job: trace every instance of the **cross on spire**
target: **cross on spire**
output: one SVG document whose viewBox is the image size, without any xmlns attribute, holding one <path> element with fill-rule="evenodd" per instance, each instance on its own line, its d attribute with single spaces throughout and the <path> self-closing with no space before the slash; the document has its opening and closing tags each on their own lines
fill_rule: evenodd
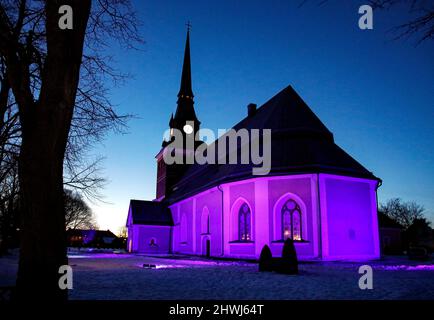
<svg viewBox="0 0 434 320">
<path fill-rule="evenodd" d="M 187 27 L 187 31 L 189 32 L 191 30 L 192 26 L 190 21 L 187 21 L 186 25 Z"/>
</svg>

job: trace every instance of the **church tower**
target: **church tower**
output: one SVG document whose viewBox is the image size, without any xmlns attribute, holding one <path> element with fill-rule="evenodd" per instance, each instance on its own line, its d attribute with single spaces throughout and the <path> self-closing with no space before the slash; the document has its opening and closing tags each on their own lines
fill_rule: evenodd
<svg viewBox="0 0 434 320">
<path fill-rule="evenodd" d="M 190 24 L 187 24 L 187 34 L 182 72 L 180 89 L 178 94 L 177 105 L 175 115 L 172 114 L 169 121 L 170 135 L 169 141 L 164 140 L 162 144 L 162 148 L 156 157 L 157 161 L 157 180 L 156 195 L 157 200 L 161 200 L 168 196 L 173 190 L 173 186 L 180 180 L 187 170 L 189 166 L 186 162 L 186 157 L 188 153 L 195 152 L 187 149 L 187 139 L 194 139 L 200 127 L 200 122 L 197 118 L 194 108 L 194 97 L 192 89 L 190 50 Z M 184 164 L 176 164 L 168 165 L 164 162 L 163 153 L 165 149 L 174 139 L 174 131 L 175 129 L 182 133 L 184 141 L 183 150 L 175 150 L 175 152 L 181 152 L 184 159 Z M 194 142 L 194 150 L 197 147 L 200 142 Z"/>
</svg>

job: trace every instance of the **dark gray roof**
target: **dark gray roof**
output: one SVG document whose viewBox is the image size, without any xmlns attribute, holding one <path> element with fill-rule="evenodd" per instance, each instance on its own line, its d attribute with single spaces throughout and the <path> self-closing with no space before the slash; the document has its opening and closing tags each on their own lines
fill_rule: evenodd
<svg viewBox="0 0 434 320">
<path fill-rule="evenodd" d="M 250 129 L 272 129 L 272 144 L 271 170 L 268 176 L 277 175 L 312 173 L 328 173 L 380 180 L 334 143 L 333 135 L 307 105 L 290 85 L 259 108 L 254 115 L 245 118 L 233 127 L 236 130 L 243 128 Z M 181 180 L 176 184 L 168 201 L 172 203 L 217 185 L 221 183 L 257 177 L 252 175 L 252 169 L 256 165 L 251 164 L 222 164 L 192 165 Z"/>
<path fill-rule="evenodd" d="M 151 201 L 135 200 L 130 200 L 130 205 L 132 221 L 133 224 L 152 225 L 172 226 L 173 224 L 171 213 L 166 204 L 162 202 Z"/>
</svg>

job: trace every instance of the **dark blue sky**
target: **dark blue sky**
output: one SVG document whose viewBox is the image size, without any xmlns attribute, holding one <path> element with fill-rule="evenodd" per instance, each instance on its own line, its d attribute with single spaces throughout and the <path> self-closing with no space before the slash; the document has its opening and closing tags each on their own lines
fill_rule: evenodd
<svg viewBox="0 0 434 320">
<path fill-rule="evenodd" d="M 167 128 L 170 115 L 176 109 L 176 95 L 179 88 L 187 20 L 192 21 L 191 44 L 192 73 L 196 112 L 204 127 L 214 129 L 229 128 L 246 115 L 246 105 L 251 102 L 261 105 L 290 83 L 311 108 L 334 134 L 336 143 L 384 181 L 379 191 L 379 201 L 395 197 L 413 200 L 425 206 L 430 219 L 434 222 L 434 40 L 415 47 L 416 39 L 391 41 L 393 36 L 386 31 L 404 21 L 407 16 L 403 7 L 385 12 L 374 12 L 374 30 L 361 31 L 358 27 L 358 8 L 367 1 L 331 0 L 328 5 L 320 7 L 312 3 L 298 8 L 299 1 L 163 1 L 136 1 L 135 5 L 144 24 L 141 32 L 146 42 L 142 51 L 128 51 L 113 49 L 120 70 L 135 74 L 124 87 L 111 89 L 111 96 L 120 113 L 136 114 L 138 118 L 129 122 L 129 135 L 108 135 L 103 145 L 95 147 L 94 153 L 105 156 L 106 177 L 111 181 L 103 192 L 109 204 L 93 205 L 100 227 L 115 230 L 124 224 L 130 199 L 153 199 L 155 195 L 156 166 L 154 157 L 160 149 L 163 133 Z"/>
</svg>

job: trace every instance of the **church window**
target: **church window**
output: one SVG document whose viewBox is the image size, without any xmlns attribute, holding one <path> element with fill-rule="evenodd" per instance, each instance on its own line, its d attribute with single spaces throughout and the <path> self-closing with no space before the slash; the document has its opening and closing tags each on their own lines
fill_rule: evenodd
<svg viewBox="0 0 434 320">
<path fill-rule="evenodd" d="M 201 223 L 201 233 L 204 234 L 209 234 L 210 232 L 210 218 L 209 211 L 207 207 L 205 207 L 202 212 Z"/>
<path fill-rule="evenodd" d="M 294 200 L 290 199 L 283 206 L 281 211 L 282 217 L 282 236 L 284 240 L 288 239 L 297 240 L 302 240 L 302 227 L 301 210 L 298 204 Z"/>
<path fill-rule="evenodd" d="M 245 203 L 240 207 L 239 212 L 239 217 L 238 215 L 239 220 L 239 240 L 242 241 L 251 241 L 251 214 L 249 206 Z"/>
<path fill-rule="evenodd" d="M 187 241 L 187 234 L 188 236 L 187 229 L 187 218 L 185 214 L 183 215 L 182 215 L 180 227 L 180 237 L 181 243 L 186 243 Z"/>
</svg>

